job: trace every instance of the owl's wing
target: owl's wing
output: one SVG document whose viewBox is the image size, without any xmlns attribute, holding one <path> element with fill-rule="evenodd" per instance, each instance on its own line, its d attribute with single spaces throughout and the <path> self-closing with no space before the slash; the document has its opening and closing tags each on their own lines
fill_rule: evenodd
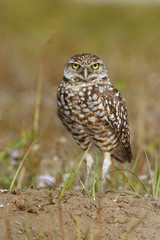
<svg viewBox="0 0 160 240">
<path fill-rule="evenodd" d="M 118 145 L 112 153 L 112 157 L 121 162 L 127 162 L 125 161 L 131 162 L 132 160 L 132 153 L 130 143 L 130 136 L 128 122 L 127 110 L 124 98 L 122 96 L 118 90 L 112 85 L 109 85 L 104 92 L 102 98 L 103 96 L 104 105 L 106 109 L 107 117 L 107 124 L 111 127 L 112 131 L 116 136 L 119 140 L 119 144 Z"/>
</svg>

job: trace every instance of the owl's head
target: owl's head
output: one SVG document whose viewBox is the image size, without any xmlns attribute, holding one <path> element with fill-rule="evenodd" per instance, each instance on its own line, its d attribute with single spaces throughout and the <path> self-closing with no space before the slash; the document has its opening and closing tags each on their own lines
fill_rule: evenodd
<svg viewBox="0 0 160 240">
<path fill-rule="evenodd" d="M 107 78 L 107 70 L 105 65 L 101 59 L 95 55 L 87 53 L 81 53 L 83 54 L 78 54 L 69 59 L 64 68 L 64 77 L 69 80 L 71 81 L 82 82 L 90 82 L 98 79 Z"/>
</svg>

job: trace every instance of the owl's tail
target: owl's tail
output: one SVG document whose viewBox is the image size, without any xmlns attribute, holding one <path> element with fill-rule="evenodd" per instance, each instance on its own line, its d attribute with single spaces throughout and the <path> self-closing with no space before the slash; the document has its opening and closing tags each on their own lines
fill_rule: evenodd
<svg viewBox="0 0 160 240">
<path fill-rule="evenodd" d="M 115 150 L 113 150 L 112 154 L 111 152 L 111 157 L 118 161 L 122 163 L 129 162 L 131 162 L 133 159 L 133 157 L 131 149 L 130 144 L 128 144 L 124 146 L 122 142 L 120 143 L 119 144 Z"/>
</svg>

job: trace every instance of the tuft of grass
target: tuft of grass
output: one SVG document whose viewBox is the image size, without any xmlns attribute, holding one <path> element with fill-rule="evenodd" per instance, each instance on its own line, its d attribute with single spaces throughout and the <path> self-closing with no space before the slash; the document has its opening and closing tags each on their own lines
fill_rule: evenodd
<svg viewBox="0 0 160 240">
<path fill-rule="evenodd" d="M 138 153 L 132 168 L 129 171 L 127 168 L 127 164 L 123 165 L 123 169 L 119 167 L 119 163 L 115 162 L 115 166 L 114 170 L 107 172 L 112 175 L 108 178 L 106 178 L 106 179 L 108 183 L 110 190 L 114 190 L 127 192 L 131 193 L 132 192 L 137 195 L 142 195 L 146 194 L 148 196 L 152 196 L 156 198 L 159 196 L 160 179 L 159 175 L 158 164 L 158 159 L 156 155 L 155 166 L 155 170 L 154 172 L 155 174 L 152 180 L 153 182 L 153 193 L 150 193 L 149 184 L 143 181 L 145 180 L 141 180 L 139 176 L 138 177 L 139 172 L 136 172 L 136 169 L 139 162 L 141 153 L 142 153 L 142 149 L 141 148 L 138 152 Z M 96 192 L 98 192 L 100 188 L 101 170 L 100 161 L 97 154 L 96 154 L 96 158 L 94 171 L 91 176 L 92 181 L 91 183 L 91 187 L 90 191 L 86 188 L 81 180 L 78 175 L 77 177 L 83 189 L 89 198 L 95 200 L 96 198 Z M 150 168 L 150 170 L 150 175 L 152 172 Z"/>
<path fill-rule="evenodd" d="M 109 185 L 110 190 L 114 190 L 128 192 L 138 195 L 144 195 L 151 196 L 157 199 L 160 193 L 160 171 L 158 165 L 158 157 L 156 153 L 155 155 L 155 159 L 154 170 L 153 172 L 151 169 L 150 163 L 147 155 L 146 153 L 146 158 L 149 170 L 151 182 L 152 182 L 152 191 L 151 193 L 148 179 L 144 180 L 141 180 L 140 175 L 139 169 L 137 169 L 138 164 L 140 160 L 140 156 L 143 151 L 141 148 L 138 152 L 138 153 L 132 168 L 129 171 L 127 168 L 127 164 L 123 165 L 123 169 L 119 167 L 119 163 L 115 162 L 115 169 L 107 173 L 110 174 L 110 177 L 106 179 Z M 100 163 L 98 156 L 96 154 L 96 158 L 94 171 L 91 176 L 92 181 L 91 184 L 91 191 L 89 191 L 85 187 L 83 183 L 77 175 L 77 177 L 83 189 L 86 193 L 89 198 L 95 200 L 96 198 L 96 194 L 99 190 L 101 176 L 100 171 L 101 168 Z"/>
<path fill-rule="evenodd" d="M 143 188 L 143 189 L 149 196 L 149 192 L 145 185 L 143 183 L 136 174 L 129 170 L 121 168 L 116 167 L 115 169 L 109 172 L 109 174 L 114 173 L 115 176 L 115 172 L 118 172 L 116 181 L 119 181 L 119 185 L 118 186 L 113 184 L 113 178 L 112 180 L 108 179 L 106 180 L 112 185 L 110 186 L 114 189 L 126 189 L 126 185 L 130 187 L 128 188 L 132 189 L 130 190 L 137 194 L 140 194 L 137 190 L 136 188 L 140 189 Z M 129 177 L 123 172 L 126 172 L 132 175 L 133 176 L 130 181 Z M 124 185 L 125 184 L 120 184 L 120 177 L 122 178 L 124 183 L 126 184 Z M 135 179 L 139 180 L 138 181 L 138 183 L 137 185 L 136 185 L 136 182 Z M 135 185 L 137 187 L 133 186 Z"/>
<path fill-rule="evenodd" d="M 71 184 L 74 178 L 82 163 L 89 149 L 89 147 L 85 152 L 78 165 L 76 169 L 76 166 L 78 162 L 78 158 L 76 161 L 70 173 L 69 177 L 68 177 L 66 182 L 63 188 L 62 189 L 61 193 L 58 199 L 58 203 L 61 201 L 65 193 Z"/>
<path fill-rule="evenodd" d="M 136 190 L 131 182 L 125 173 L 120 170 L 122 169 L 117 169 L 122 177 L 123 179 L 132 191 L 137 193 L 138 194 Z M 126 169 L 125 170 L 126 172 Z"/>
<path fill-rule="evenodd" d="M 96 191 L 97 193 L 100 189 L 100 182 L 101 176 L 100 165 L 100 161 L 97 153 L 96 155 L 96 159 L 94 171 L 91 175 L 91 188 L 90 190 L 92 191 L 92 195 L 86 187 L 81 180 L 77 174 L 77 177 L 83 189 L 89 198 L 95 200 L 96 198 Z"/>
<path fill-rule="evenodd" d="M 140 148 L 135 159 L 133 166 L 131 171 L 134 172 L 135 172 L 138 162 L 140 158 L 140 156 L 142 152 L 142 148 Z"/>
<path fill-rule="evenodd" d="M 90 199 L 92 199 L 92 197 L 89 192 L 87 188 L 85 186 L 81 180 L 78 175 L 76 175 L 78 179 L 78 180 L 80 183 L 82 187 L 82 188 Z"/>
<path fill-rule="evenodd" d="M 155 161 L 154 170 L 154 174 L 152 174 L 151 166 L 150 163 L 147 153 L 145 152 L 147 162 L 150 176 L 152 187 L 152 197 L 156 198 L 157 199 L 159 195 L 160 189 L 160 171 L 158 167 L 158 157 L 156 153 L 155 156 Z"/>
<path fill-rule="evenodd" d="M 33 141 L 30 146 L 28 150 L 24 156 L 21 162 L 20 163 L 20 164 L 16 172 L 10 185 L 9 190 L 11 190 L 12 189 L 14 184 L 21 169 L 26 159 L 32 148 L 35 143 L 35 141 Z"/>
<path fill-rule="evenodd" d="M 19 166 L 16 172 L 10 185 L 9 189 L 10 191 L 13 187 L 17 178 L 19 173 L 20 173 L 20 169 L 21 171 L 23 164 L 24 166 L 24 163 L 26 160 L 34 145 L 46 132 L 50 127 L 49 125 L 40 135 L 37 139 L 33 140 L 25 154 L 21 161 Z"/>
</svg>

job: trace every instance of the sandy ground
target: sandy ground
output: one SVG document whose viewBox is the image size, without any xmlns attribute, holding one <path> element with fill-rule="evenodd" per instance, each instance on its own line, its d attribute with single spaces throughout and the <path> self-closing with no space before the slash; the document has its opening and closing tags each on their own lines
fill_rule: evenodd
<svg viewBox="0 0 160 240">
<path fill-rule="evenodd" d="M 64 128 L 56 115 L 56 92 L 62 78 L 64 65 L 68 58 L 74 54 L 86 51 L 93 53 L 101 57 L 107 66 L 109 77 L 125 97 L 129 115 L 129 122 L 131 134 L 131 142 L 135 158 L 141 149 L 146 150 L 153 170 L 155 161 L 155 152 L 159 153 L 160 145 L 160 96 L 159 92 L 160 86 L 160 73 L 159 62 L 160 50 L 159 46 L 160 32 L 160 10 L 159 5 L 136 6 L 102 5 L 93 4 L 81 6 L 65 1 L 62 5 L 61 1 L 25 1 L 16 0 L 16 4 L 12 1 L 0 0 L 0 7 L 1 11 L 0 18 L 1 35 L 0 40 L 0 129 L 1 136 L 0 141 L 0 188 L 9 188 L 18 167 L 30 145 L 32 139 L 31 135 L 34 123 L 37 83 L 42 77 L 42 86 L 38 127 L 38 136 L 45 133 L 36 143 L 25 162 L 14 186 L 22 188 L 32 186 L 38 177 L 53 176 L 58 187 L 64 184 L 63 176 L 71 170 L 79 153 L 71 137 Z M 60 191 L 46 189 L 40 190 L 29 189 L 13 191 L 0 192 L 0 240 L 20 240 L 24 239 L 31 240 L 103 240 L 128 239 L 132 240 L 141 239 L 160 239 L 160 201 L 149 198 L 117 193 L 109 193 L 101 197 L 96 194 L 96 200 L 92 200 L 81 192 L 67 192 L 59 205 L 57 201 Z M 137 168 L 135 172 L 138 177 L 143 176 L 147 177 L 145 181 L 148 190 L 151 191 L 150 178 L 145 154 L 142 152 L 139 157 Z M 80 179 L 84 180 L 86 171 L 84 164 L 78 174 Z M 43 61 L 43 74 L 39 69 Z M 44 60 L 41 57 L 44 48 Z"/>
<path fill-rule="evenodd" d="M 97 195 L 95 200 L 89 199 L 83 192 L 67 192 L 61 202 L 58 205 L 57 201 L 60 191 L 56 190 L 40 189 L 41 190 L 28 189 L 26 190 L 15 190 L 4 192 L 0 191 L 0 224 L 1 228 L 0 235 L 0 239 L 50 239 L 74 240 L 87 239 L 115 239 L 113 240 L 124 239 L 137 240 L 144 239 L 160 239 L 160 200 L 156 200 L 151 198 L 129 195 L 130 194 L 112 193 L 110 192 L 101 197 Z"/>
</svg>

